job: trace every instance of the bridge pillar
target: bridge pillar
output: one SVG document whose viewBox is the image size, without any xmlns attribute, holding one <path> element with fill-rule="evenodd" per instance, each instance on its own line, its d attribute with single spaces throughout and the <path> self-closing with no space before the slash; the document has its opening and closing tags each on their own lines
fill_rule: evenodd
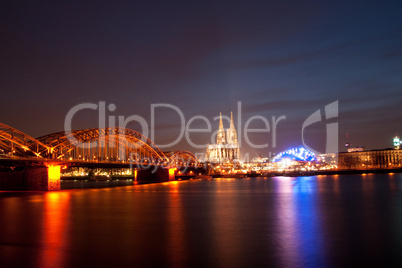
<svg viewBox="0 0 402 268">
<path fill-rule="evenodd" d="M 169 168 L 168 174 L 169 176 L 169 181 L 171 181 L 175 180 L 175 175 L 177 168 Z"/>
<path fill-rule="evenodd" d="M 32 167 L 26 168 L 22 171 L 0 172 L 0 190 L 6 190 L 39 191 L 49 191 L 60 190 L 60 166 L 46 166 L 44 167 Z"/>
<path fill-rule="evenodd" d="M 48 189 L 44 189 L 50 191 L 60 190 L 60 173 L 61 166 L 55 165 L 57 166 L 48 166 L 47 188 Z"/>
<path fill-rule="evenodd" d="M 48 166 L 44 167 L 40 167 L 28 168 L 24 170 L 25 184 L 26 190 L 33 191 L 49 191 L 60 190 L 60 166 Z"/>
</svg>

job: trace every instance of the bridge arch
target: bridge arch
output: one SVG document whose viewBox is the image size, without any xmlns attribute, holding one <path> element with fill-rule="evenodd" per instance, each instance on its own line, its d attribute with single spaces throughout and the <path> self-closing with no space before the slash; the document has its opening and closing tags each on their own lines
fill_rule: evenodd
<svg viewBox="0 0 402 268">
<path fill-rule="evenodd" d="M 69 160 L 104 161 L 110 162 L 119 161 L 141 161 L 145 160 L 151 162 L 164 162 L 168 160 L 164 153 L 149 139 L 140 133 L 130 129 L 129 128 L 106 128 L 100 129 L 96 128 L 81 130 L 77 130 L 69 132 L 59 132 L 40 137 L 38 140 L 43 143 L 52 148 L 53 154 L 53 158 Z"/>
<path fill-rule="evenodd" d="M 180 151 L 173 151 L 165 152 L 165 154 L 168 158 L 170 163 L 176 165 L 183 166 L 194 165 L 194 166 L 198 164 L 199 161 L 197 157 L 192 153 L 188 151 L 182 150 Z"/>
<path fill-rule="evenodd" d="M 47 157 L 51 152 L 51 147 L 50 147 L 38 140 L 20 131 L 5 124 L 0 123 L 0 153 L 3 154 L 22 157 Z"/>
</svg>

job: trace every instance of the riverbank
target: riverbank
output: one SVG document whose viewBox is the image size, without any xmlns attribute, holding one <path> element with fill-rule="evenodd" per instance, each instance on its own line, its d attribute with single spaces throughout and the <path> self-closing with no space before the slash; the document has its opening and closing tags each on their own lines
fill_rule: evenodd
<svg viewBox="0 0 402 268">
<path fill-rule="evenodd" d="M 388 168 L 386 169 L 376 169 L 342 170 L 328 170 L 306 171 L 284 171 L 278 172 L 279 171 L 262 172 L 248 173 L 246 177 L 265 176 L 270 176 L 268 177 L 279 176 L 305 176 L 328 175 L 336 175 L 359 174 L 377 174 L 398 173 L 402 173 L 402 168 Z"/>
</svg>

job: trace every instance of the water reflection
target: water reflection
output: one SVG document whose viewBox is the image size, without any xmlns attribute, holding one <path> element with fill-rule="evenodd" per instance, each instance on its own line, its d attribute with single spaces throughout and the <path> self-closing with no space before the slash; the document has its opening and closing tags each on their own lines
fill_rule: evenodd
<svg viewBox="0 0 402 268">
<path fill-rule="evenodd" d="M 19 259 L 21 252 L 19 246 L 21 242 L 19 238 L 21 230 L 25 230 L 23 228 L 23 222 L 24 218 L 22 216 L 20 212 L 24 210 L 24 203 L 17 197 L 7 197 L 9 198 L 0 199 L 0 218 L 0 258 L 1 262 L 5 264 L 12 263 Z M 27 240 L 27 245 L 29 242 Z"/>
<path fill-rule="evenodd" d="M 363 176 L 284 177 L 264 178 L 200 180 L 97 189 L 77 189 L 57 192 L 28 194 L 24 193 L 0 194 L 0 267 L 61 267 L 89 266 L 99 267 L 130 266 L 143 267 L 266 267 L 360 267 L 385 263 L 390 267 L 400 267 L 402 246 L 402 174 L 368 174 Z"/>
<path fill-rule="evenodd" d="M 325 178 L 305 177 L 297 178 L 299 186 L 294 198 L 297 202 L 295 209 L 298 225 L 297 233 L 299 236 L 300 247 L 299 251 L 302 255 L 301 263 L 306 266 L 324 267 L 328 265 L 325 262 L 326 246 L 324 242 L 322 230 L 323 226 L 322 218 L 328 212 L 320 210 L 321 199 L 321 194 L 324 190 L 320 185 Z"/>
<path fill-rule="evenodd" d="M 227 179 L 219 178 L 216 182 L 214 190 L 217 194 L 212 195 L 213 201 L 211 209 L 213 210 L 210 221 L 212 224 L 210 227 L 213 231 L 212 243 L 213 247 L 213 255 L 211 259 L 216 261 L 216 265 L 220 267 L 230 267 L 241 266 L 241 256 L 247 252 L 247 241 L 243 244 L 243 236 L 252 236 L 252 233 L 247 233 L 247 226 L 244 226 L 240 223 L 246 218 L 252 221 L 250 214 L 243 211 L 243 207 L 241 193 L 231 179 Z"/>
<path fill-rule="evenodd" d="M 169 188 L 170 193 L 167 199 L 168 204 L 167 205 L 168 209 L 167 214 L 167 225 L 168 233 L 167 231 L 168 240 L 167 238 L 168 243 L 167 247 L 168 255 L 168 263 L 174 267 L 183 267 L 185 262 L 185 254 L 186 250 L 184 234 L 185 230 L 184 220 L 182 208 L 182 202 L 180 193 L 179 188 L 183 182 L 174 181 L 167 184 Z"/>
<path fill-rule="evenodd" d="M 297 233 L 298 228 L 297 223 L 298 219 L 296 213 L 296 206 L 294 186 L 294 181 L 289 177 L 280 177 L 276 180 L 277 192 L 276 207 L 275 211 L 276 217 L 276 228 L 278 228 L 277 236 L 278 246 L 276 249 L 282 267 L 295 267 L 299 266 L 301 258 L 300 253 L 300 242 L 298 232 Z"/>
<path fill-rule="evenodd" d="M 322 240 L 321 220 L 322 214 L 319 208 L 318 192 L 322 191 L 325 189 L 321 183 L 321 178 L 311 177 L 299 177 L 295 178 L 285 177 L 277 177 L 276 184 L 277 197 L 276 202 L 276 221 L 277 234 L 279 246 L 277 250 L 277 254 L 280 258 L 280 267 L 292 267 L 309 266 L 314 263 L 319 267 L 325 265 L 324 261 L 325 247 Z"/>
<path fill-rule="evenodd" d="M 42 233 L 41 243 L 43 248 L 38 257 L 38 267 L 59 267 L 66 264 L 67 260 L 65 253 L 69 245 L 70 236 L 68 234 L 70 227 L 70 192 L 50 192 L 45 194 L 44 202 L 43 221 L 41 233 Z"/>
</svg>

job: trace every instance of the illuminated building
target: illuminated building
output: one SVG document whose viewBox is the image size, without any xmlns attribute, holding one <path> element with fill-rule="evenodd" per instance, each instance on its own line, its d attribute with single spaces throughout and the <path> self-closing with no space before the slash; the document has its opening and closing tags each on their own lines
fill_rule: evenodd
<svg viewBox="0 0 402 268">
<path fill-rule="evenodd" d="M 364 151 L 364 147 L 355 147 L 353 148 L 348 148 L 347 151 L 350 152 L 363 152 Z"/>
<path fill-rule="evenodd" d="M 360 151 L 352 151 L 348 150 L 348 152 L 338 154 L 338 162 L 339 168 L 344 169 L 374 169 L 391 168 L 395 168 L 402 167 L 402 150 L 400 150 L 400 145 L 401 143 L 399 138 L 396 134 L 393 140 L 394 149 L 375 150 L 367 151 L 362 150 Z"/>
<path fill-rule="evenodd" d="M 338 165 L 340 169 L 365 169 L 388 168 L 396 168 L 402 166 L 402 150 L 387 149 L 383 150 L 377 150 L 353 152 L 346 152 L 338 154 Z"/>
<path fill-rule="evenodd" d="M 240 151 L 238 142 L 237 137 L 237 133 L 234 125 L 232 112 L 231 115 L 230 128 L 225 130 L 223 127 L 222 116 L 220 114 L 219 128 L 217 133 L 216 144 L 209 144 L 207 147 L 205 161 L 215 163 L 228 163 L 226 162 L 232 163 L 240 160 Z"/>
<path fill-rule="evenodd" d="M 254 157 L 251 161 L 251 163 L 264 163 L 269 162 L 269 158 L 267 157 L 261 158 L 263 157 Z"/>
<path fill-rule="evenodd" d="M 317 159 L 316 155 L 303 147 L 297 148 L 292 148 L 285 151 L 281 152 L 274 157 L 271 161 L 274 169 L 278 171 L 304 171 L 315 170 L 317 169 L 316 165 Z"/>
<path fill-rule="evenodd" d="M 318 163 L 320 164 L 337 165 L 338 161 L 337 160 L 337 154 L 335 153 L 328 153 L 326 154 L 322 154 L 318 155 L 317 160 Z"/>
<path fill-rule="evenodd" d="M 307 162 L 316 161 L 317 159 L 314 153 L 311 152 L 302 147 L 298 148 L 293 148 L 282 152 L 275 156 L 272 160 L 272 162 L 275 162 L 280 161 L 285 158 L 288 159 L 295 161 L 305 161 Z"/>
</svg>

